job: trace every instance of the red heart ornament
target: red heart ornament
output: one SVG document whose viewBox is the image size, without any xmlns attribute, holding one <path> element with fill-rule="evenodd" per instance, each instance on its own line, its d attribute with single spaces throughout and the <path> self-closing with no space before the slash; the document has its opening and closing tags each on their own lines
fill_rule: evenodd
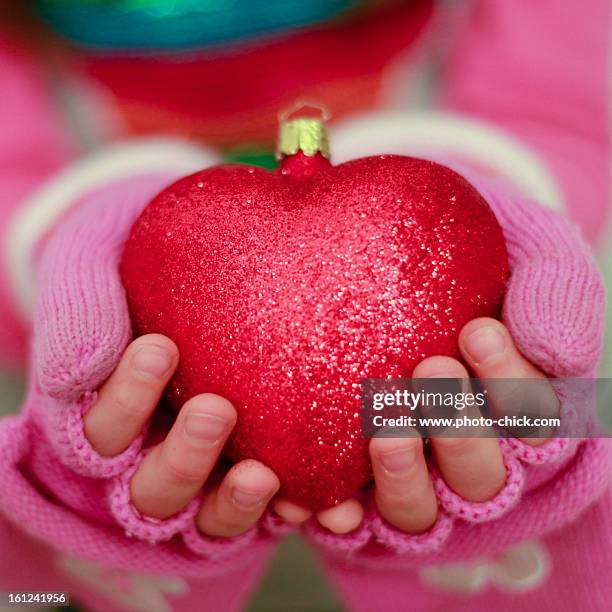
<svg viewBox="0 0 612 612">
<path fill-rule="evenodd" d="M 210 168 L 178 181 L 157 196 L 138 218 L 125 248 L 121 270 L 136 335 L 157 331 L 172 338 L 180 349 L 180 364 L 169 388 L 169 398 L 177 407 L 196 394 L 212 391 L 229 399 L 238 411 L 238 422 L 225 451 L 232 460 L 254 458 L 269 466 L 279 477 L 285 497 L 314 510 L 326 508 L 353 496 L 371 477 L 367 440 L 360 435 L 360 381 L 365 378 L 406 377 L 424 357 L 443 354 L 458 357 L 457 339 L 461 326 L 477 316 L 499 316 L 508 274 L 507 255 L 502 231 L 487 203 L 467 181 L 449 169 L 429 161 L 393 155 L 365 158 L 333 166 L 318 152 L 309 156 L 300 151 L 285 158 L 278 172 L 238 165 Z"/>
</svg>

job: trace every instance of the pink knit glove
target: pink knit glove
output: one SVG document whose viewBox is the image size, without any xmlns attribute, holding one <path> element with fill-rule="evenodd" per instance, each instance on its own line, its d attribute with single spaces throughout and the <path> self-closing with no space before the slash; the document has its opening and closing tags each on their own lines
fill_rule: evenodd
<svg viewBox="0 0 612 612">
<path fill-rule="evenodd" d="M 165 520 L 151 519 L 140 514 L 130 501 L 130 479 L 142 458 L 148 443 L 145 431 L 119 457 L 101 457 L 92 447 L 83 432 L 83 416 L 96 400 L 96 391 L 114 369 L 131 338 L 131 327 L 127 305 L 118 270 L 123 244 L 136 217 L 155 194 L 177 177 L 172 175 L 150 174 L 126 179 L 100 189 L 83 200 L 57 226 L 42 249 L 38 266 L 37 294 L 34 317 L 33 365 L 30 388 L 24 410 L 18 419 L 0 423 L 0 511 L 37 537 L 64 551 L 67 542 L 81 539 L 98 541 L 105 539 L 105 549 L 117 550 L 117 542 L 126 535 L 151 543 L 168 541 L 167 547 L 158 553 L 176 565 L 178 556 L 188 572 L 197 567 L 201 573 L 203 558 L 214 566 L 242 557 L 253 559 L 256 552 L 266 550 L 273 539 L 271 533 L 280 527 L 273 516 L 265 516 L 259 524 L 241 536 L 224 539 L 206 537 L 196 529 L 193 521 L 202 499 L 197 498 L 183 511 Z M 60 503 L 64 518 L 60 521 L 49 520 Z M 45 507 L 40 490 L 54 499 L 53 507 Z M 26 466 L 28 477 L 25 482 L 20 477 L 17 465 Z M 34 508 L 46 518 L 31 520 Z M 92 554 L 79 545 L 76 554 Z M 251 552 L 244 557 L 247 546 Z"/>
</svg>

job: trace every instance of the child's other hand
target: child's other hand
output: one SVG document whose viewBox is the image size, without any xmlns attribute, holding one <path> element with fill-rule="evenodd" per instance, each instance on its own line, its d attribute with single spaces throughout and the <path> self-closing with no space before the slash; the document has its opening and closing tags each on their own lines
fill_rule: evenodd
<svg viewBox="0 0 612 612">
<path fill-rule="evenodd" d="M 375 498 L 379 511 L 386 520 L 397 528 L 408 533 L 422 533 L 434 524 L 437 516 L 437 500 L 425 459 L 422 438 L 415 432 L 413 437 L 397 438 L 374 438 L 369 445 L 375 480 Z M 506 473 L 499 444 L 495 438 L 473 437 L 437 437 L 431 439 L 432 451 L 441 475 L 452 490 L 467 500 L 481 502 L 493 498 L 505 484 Z M 459 342 L 461 353 L 476 378 L 515 378 L 546 379 L 545 375 L 526 360 L 516 347 L 506 327 L 496 319 L 482 318 L 471 321 L 461 331 Z M 319 522 L 333 532 L 346 533 L 358 527 L 363 517 L 363 510 L 356 500 L 352 499 L 318 514 Z M 457 360 L 441 356 L 426 359 L 414 369 L 413 378 L 469 378 L 466 368 Z M 550 383 L 544 383 L 545 397 L 539 398 L 543 416 L 556 417 L 559 413 L 559 402 Z M 488 397 L 496 402 L 496 412 L 504 413 L 503 398 L 491 398 L 491 389 Z M 527 444 L 538 445 L 546 442 L 543 438 L 523 439 Z"/>
<path fill-rule="evenodd" d="M 269 468 L 254 460 L 243 461 L 233 466 L 221 481 L 208 482 L 223 447 L 236 422 L 236 411 L 227 400 L 213 394 L 203 394 L 192 398 L 185 403 L 167 437 L 148 454 L 140 465 L 131 482 L 132 502 L 140 512 L 149 517 L 165 519 L 181 511 L 204 486 L 207 492 L 197 518 L 198 528 L 207 535 L 227 537 L 238 535 L 246 531 L 256 523 L 279 488 L 278 478 Z M 102 456 L 115 456 L 126 450 L 147 424 L 156 407 L 165 387 L 177 366 L 179 358 L 178 350 L 172 341 L 162 335 L 150 334 L 139 338 L 128 346 L 118 366 L 100 390 L 97 402 L 84 417 L 84 431 L 93 448 Z"/>
</svg>

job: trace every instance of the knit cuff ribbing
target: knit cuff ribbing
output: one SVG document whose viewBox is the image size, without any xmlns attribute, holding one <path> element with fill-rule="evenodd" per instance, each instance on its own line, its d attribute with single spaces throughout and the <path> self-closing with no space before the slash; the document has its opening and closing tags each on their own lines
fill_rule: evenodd
<svg viewBox="0 0 612 612">
<path fill-rule="evenodd" d="M 492 499 L 482 502 L 475 502 L 464 499 L 450 488 L 441 475 L 436 467 L 432 466 L 431 473 L 435 491 L 439 502 L 444 510 L 451 516 L 472 523 L 482 523 L 498 519 L 514 507 L 520 499 L 524 483 L 524 469 L 519 460 L 515 457 L 506 441 L 502 439 L 500 445 L 506 470 L 506 480 L 504 486 Z"/>
<path fill-rule="evenodd" d="M 527 465 L 542 466 L 546 465 L 553 466 L 562 462 L 575 452 L 581 438 L 587 435 L 596 418 L 596 386 L 593 379 L 549 379 L 560 405 L 559 410 L 561 429 L 556 433 L 558 437 L 552 438 L 539 445 L 535 446 L 516 438 L 509 438 L 504 441 L 514 456 Z"/>
<path fill-rule="evenodd" d="M 167 541 L 177 534 L 186 530 L 194 524 L 195 518 L 201 504 L 201 495 L 197 496 L 180 512 L 166 519 L 158 519 L 142 515 L 131 501 L 131 482 L 132 478 L 146 454 L 142 453 L 130 468 L 109 483 L 108 498 L 109 508 L 116 521 L 125 531 L 126 535 L 153 543 Z"/>
<path fill-rule="evenodd" d="M 436 551 L 442 548 L 452 531 L 454 520 L 440 507 L 435 523 L 427 531 L 417 534 L 411 534 L 400 531 L 387 522 L 372 504 L 368 520 L 371 531 L 376 540 L 398 554 L 412 553 L 417 554 L 423 554 Z"/>
<path fill-rule="evenodd" d="M 232 537 L 218 537 L 208 536 L 202 533 L 197 527 L 193 519 L 182 531 L 182 537 L 185 544 L 190 550 L 198 555 L 211 558 L 218 560 L 226 559 L 235 556 L 255 542 L 258 537 L 259 528 L 256 526 L 239 535 Z"/>
<path fill-rule="evenodd" d="M 141 514 L 131 501 L 131 481 L 139 466 L 147 453 L 141 453 L 131 467 L 110 482 L 108 493 L 108 502 L 111 513 L 120 526 L 124 529 L 127 536 L 153 543 L 167 541 L 176 535 L 180 534 L 187 548 L 198 555 L 213 558 L 217 561 L 234 556 L 260 538 L 268 535 L 279 536 L 289 532 L 294 528 L 269 510 L 257 524 L 247 531 L 235 537 L 217 537 L 205 535 L 196 527 L 196 517 L 202 504 L 203 494 L 198 495 L 180 512 L 166 519 L 157 519 Z"/>
<path fill-rule="evenodd" d="M 507 443 L 510 448 L 512 453 L 522 462 L 528 465 L 551 465 L 562 462 L 570 455 L 574 453 L 579 443 L 578 439 L 558 438 L 552 439 L 544 443 L 540 446 L 532 446 L 521 440 L 515 438 L 507 439 Z"/>
<path fill-rule="evenodd" d="M 417 534 L 411 534 L 403 532 L 394 527 L 383 518 L 376 507 L 375 501 L 372 497 L 368 502 L 364 518 L 360 526 L 355 530 L 347 534 L 336 534 L 323 527 L 313 518 L 304 531 L 314 543 L 326 550 L 348 554 L 356 552 L 363 548 L 372 540 L 399 555 L 408 553 L 423 554 L 439 550 L 447 540 L 453 528 L 453 520 L 442 508 L 438 513 L 435 523 L 425 532 Z"/>
<path fill-rule="evenodd" d="M 366 521 L 362 521 L 361 525 L 355 530 L 347 534 L 335 534 L 319 524 L 317 519 L 313 517 L 303 529 L 304 533 L 317 545 L 327 550 L 345 553 L 352 553 L 359 550 L 365 546 L 371 538 L 371 531 Z"/>
<path fill-rule="evenodd" d="M 112 478 L 122 473 L 135 462 L 146 435 L 146 428 L 125 451 L 118 455 L 111 457 L 103 457 L 92 447 L 85 434 L 83 418 L 87 411 L 94 405 L 97 398 L 97 393 L 89 393 L 81 401 L 64 404 L 52 401 L 48 403 L 47 424 L 47 436 L 58 454 L 59 459 L 68 467 L 80 475 L 93 478 Z"/>
<path fill-rule="evenodd" d="M 280 537 L 295 530 L 294 526 L 286 522 L 271 510 L 267 510 L 257 524 L 246 532 L 234 537 L 216 537 L 206 535 L 199 530 L 193 520 L 182 532 L 182 537 L 185 544 L 192 552 L 204 557 L 213 558 L 217 561 L 227 559 L 237 555 L 245 549 L 258 541 L 271 537 Z"/>
</svg>

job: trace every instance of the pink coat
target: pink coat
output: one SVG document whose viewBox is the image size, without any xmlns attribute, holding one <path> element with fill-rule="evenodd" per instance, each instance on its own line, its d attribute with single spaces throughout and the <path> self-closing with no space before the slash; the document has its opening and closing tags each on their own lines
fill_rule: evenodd
<svg viewBox="0 0 612 612">
<path fill-rule="evenodd" d="M 607 1 L 477 0 L 465 16 L 441 78 L 439 112 L 396 118 L 392 132 L 384 133 L 389 114 L 356 120 L 336 129 L 337 160 L 382 148 L 458 159 L 485 174 L 501 177 L 524 195 L 566 212 L 592 243 L 602 239 L 609 216 L 609 154 L 607 73 L 609 8 Z M 346 536 L 336 536 L 312 524 L 304 529 L 349 608 L 357 610 L 395 610 L 410 606 L 416 610 L 467 609 L 592 610 L 609 609 L 612 529 L 612 447 L 606 438 L 579 442 L 557 441 L 538 451 L 515 442 L 503 445 L 509 476 L 506 486 L 494 500 L 479 505 L 466 502 L 439 484 L 440 516 L 429 532 L 418 536 L 404 535 L 385 523 L 371 506 L 360 529 Z M 32 389 L 20 415 L 0 420 L 0 590 L 66 590 L 91 610 L 228 610 L 241 608 L 255 587 L 278 538 L 289 529 L 269 513 L 256 528 L 235 539 L 204 538 L 183 516 L 156 524 L 136 514 L 127 497 L 129 479 L 139 456 L 136 446 L 110 461 L 98 457 L 84 439 L 76 413 L 41 412 L 37 388 Z M 30 260 L 36 245 L 12 239 L 17 220 L 26 235 L 42 239 L 46 228 L 33 228 L 23 220 L 34 191 L 77 156 L 56 115 L 39 67 L 24 49 L 9 40 L 0 40 L 0 194 L 0 227 L 4 261 L 0 273 L 0 324 L 3 357 L 12 363 L 25 359 L 28 333 L 27 292 L 19 266 Z M 548 213 L 521 218 L 513 226 L 537 237 L 567 230 Z M 592 354 L 577 355 L 572 364 L 585 364 L 579 375 L 593 375 Z M 432 22 L 429 45 L 440 39 Z M 194 161 L 184 152 L 186 171 Z M 576 304 L 580 295 L 568 295 L 568 303 Z M 357 138 L 376 127 L 375 136 Z"/>
</svg>

